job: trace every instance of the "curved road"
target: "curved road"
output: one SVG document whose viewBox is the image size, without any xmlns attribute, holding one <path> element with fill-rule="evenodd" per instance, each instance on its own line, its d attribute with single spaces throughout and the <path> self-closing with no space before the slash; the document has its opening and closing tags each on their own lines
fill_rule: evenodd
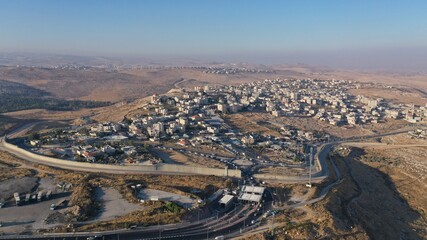
<svg viewBox="0 0 427 240">
<path fill-rule="evenodd" d="M 329 170 L 326 163 L 327 156 L 332 147 L 338 144 L 358 142 L 358 141 L 363 140 L 387 136 L 399 134 L 408 132 L 408 130 L 401 130 L 388 133 L 372 135 L 370 136 L 354 137 L 316 145 L 316 147 L 320 150 L 316 152 L 315 160 L 318 163 L 314 165 L 320 169 L 317 173 L 313 173 L 312 180 L 314 182 L 324 180 L 329 174 Z M 102 168 L 102 166 L 97 166 L 97 168 L 89 168 L 77 166 L 72 166 L 66 162 L 61 162 L 59 161 L 54 163 L 50 162 L 45 162 L 41 160 L 35 159 L 12 149 L 4 147 L 5 135 L 0 140 L 0 150 L 6 151 L 17 156 L 18 157 L 27 161 L 59 168 L 69 170 L 113 174 L 141 174 L 141 170 L 121 169 Z M 34 122 L 36 123 L 27 124 L 17 128 L 9 133 L 7 136 L 16 136 L 20 133 L 24 132 L 40 122 Z M 289 181 L 278 179 L 279 181 L 297 183 L 303 183 L 308 182 L 309 178 L 308 176 L 300 176 L 289 180 Z M 154 172 L 143 172 L 149 174 L 160 174 L 183 175 L 186 173 L 181 173 L 153 171 Z"/>
<path fill-rule="evenodd" d="M 217 219 L 200 223 L 186 223 L 178 224 L 171 228 L 164 226 L 159 226 L 156 228 L 146 228 L 142 230 L 133 230 L 127 231 L 121 230 L 109 232 L 104 232 L 104 239 L 135 239 L 202 239 L 206 238 L 211 239 L 218 235 L 237 234 L 244 228 L 246 228 L 248 224 L 251 220 L 259 220 L 260 216 L 256 217 L 254 215 L 255 208 L 244 213 L 244 217 L 240 218 L 238 216 L 239 212 L 229 213 Z M 406 130 L 370 136 L 350 138 L 322 144 L 318 146 L 320 150 L 316 153 L 316 158 L 319 168 L 319 176 L 314 176 L 313 181 L 317 178 L 324 178 L 330 174 L 326 163 L 327 156 L 330 151 L 335 145 L 345 143 L 350 143 L 371 138 L 375 138 L 404 133 L 409 130 Z M 332 187 L 339 183 L 341 175 L 335 165 L 331 163 L 337 175 L 337 180 L 322 190 L 319 197 L 300 204 L 310 204 L 322 200 L 327 194 Z M 93 233 L 82 233 L 84 234 L 72 235 L 40 236 L 30 236 L 31 239 L 86 239 L 87 236 L 93 235 Z M 43 163 L 9 150 L 2 147 L 2 141 L 4 141 L 4 136 L 0 140 L 0 150 L 5 150 L 22 158 L 31 162 Z M 89 171 L 111 173 L 112 169 L 98 169 L 95 171 L 92 169 L 78 169 L 78 171 Z M 308 176 L 303 176 L 297 181 L 303 183 L 308 182 Z M 57 167 L 75 170 L 67 166 L 62 166 L 59 162 Z M 134 173 L 131 171 L 122 171 L 122 173 Z M 23 131 L 22 126 L 18 131 Z M 13 239 L 17 239 L 15 235 Z M 116 170 L 114 173 L 118 173 Z"/>
</svg>

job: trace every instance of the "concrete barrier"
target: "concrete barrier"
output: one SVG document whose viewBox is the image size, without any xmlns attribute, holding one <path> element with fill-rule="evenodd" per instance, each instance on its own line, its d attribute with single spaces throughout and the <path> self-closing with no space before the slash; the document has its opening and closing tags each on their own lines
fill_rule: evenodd
<svg viewBox="0 0 427 240">
<path fill-rule="evenodd" d="M 193 174 L 198 175 L 210 175 L 226 177 L 234 177 L 241 178 L 241 171 L 227 168 L 223 169 L 203 167 L 197 167 L 181 165 L 171 164 L 143 165 L 122 165 L 100 164 L 95 163 L 79 162 L 55 158 L 45 156 L 34 153 L 18 147 L 18 146 L 9 143 L 2 137 L 0 145 L 3 149 L 24 159 L 33 162 L 43 164 L 54 167 L 71 170 L 95 172 L 99 172 L 121 174 L 174 174 L 189 175 Z"/>
<path fill-rule="evenodd" d="M 312 174 L 312 181 L 315 182 L 319 182 L 325 179 L 327 176 L 328 169 L 327 168 L 326 162 L 325 161 L 322 165 L 322 161 L 320 158 L 320 154 L 324 154 L 323 151 L 329 152 L 329 150 L 332 145 L 328 144 L 323 144 L 325 145 L 321 145 L 314 157 L 314 164 Z M 280 175 L 271 174 L 267 174 L 257 173 L 259 174 L 254 174 L 254 177 L 258 179 L 267 180 L 281 181 L 290 182 L 301 182 L 308 181 L 309 177 L 309 173 L 302 175 L 298 176 Z M 324 148 L 329 147 L 326 149 Z"/>
<path fill-rule="evenodd" d="M 253 176 L 258 179 L 259 179 L 267 181 L 280 181 L 285 182 L 296 183 L 307 182 L 308 180 L 308 175 L 296 176 L 277 175 L 269 174 L 254 174 Z M 319 182 L 323 180 L 327 177 L 325 176 L 312 176 L 312 182 Z"/>
</svg>

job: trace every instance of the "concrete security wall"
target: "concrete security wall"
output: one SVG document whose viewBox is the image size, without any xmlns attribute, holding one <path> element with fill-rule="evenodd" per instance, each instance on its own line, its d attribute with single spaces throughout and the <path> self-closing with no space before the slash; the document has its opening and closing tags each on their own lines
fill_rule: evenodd
<svg viewBox="0 0 427 240">
<path fill-rule="evenodd" d="M 309 177 L 308 173 L 300 176 L 276 175 L 272 174 L 255 174 L 254 177 L 265 180 L 273 180 L 294 181 L 298 181 L 307 180 Z M 323 172 L 328 169 L 323 169 L 322 164 L 319 157 L 319 152 L 322 152 L 326 145 L 322 145 L 317 152 L 314 157 L 314 166 L 312 169 L 312 178 L 317 178 L 312 180 L 315 181 L 319 181 L 319 178 L 323 180 L 326 176 L 322 176 Z M 326 164 L 324 168 L 327 168 Z"/>
<path fill-rule="evenodd" d="M 12 153 L 30 158 L 35 162 L 55 167 L 66 169 L 74 170 L 78 169 L 82 171 L 101 172 L 124 174 L 187 174 L 224 176 L 241 178 L 241 171 L 239 170 L 222 169 L 203 167 L 197 167 L 181 165 L 171 164 L 145 165 L 117 165 L 101 164 L 82 162 L 78 162 L 55 158 L 40 155 L 27 151 L 12 144 L 8 143 L 3 139 L 0 144 L 1 146 Z"/>
<path fill-rule="evenodd" d="M 254 174 L 254 177 L 258 179 L 266 180 L 266 181 L 270 180 L 277 181 L 296 182 L 307 181 L 308 177 L 308 175 L 296 176 L 277 175 L 267 174 Z M 312 182 L 319 182 L 323 180 L 327 177 L 326 176 L 322 177 L 318 177 L 314 176 L 313 175 Z"/>
</svg>

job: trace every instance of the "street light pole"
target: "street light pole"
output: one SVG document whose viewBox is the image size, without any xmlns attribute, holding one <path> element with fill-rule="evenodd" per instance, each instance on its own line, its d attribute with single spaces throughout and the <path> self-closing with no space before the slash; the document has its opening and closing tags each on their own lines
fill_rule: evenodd
<svg viewBox="0 0 427 240">
<path fill-rule="evenodd" d="M 275 214 L 273 211 L 272 225 L 272 234 L 274 237 L 274 222 Z"/>
<path fill-rule="evenodd" d="M 210 227 L 208 227 L 207 230 L 207 238 L 206 239 L 208 240 L 209 238 L 209 233 Z"/>
</svg>

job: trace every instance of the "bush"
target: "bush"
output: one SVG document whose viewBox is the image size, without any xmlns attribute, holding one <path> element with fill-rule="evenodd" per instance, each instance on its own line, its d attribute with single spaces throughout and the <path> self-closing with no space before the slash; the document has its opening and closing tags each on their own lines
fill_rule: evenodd
<svg viewBox="0 0 427 240">
<path fill-rule="evenodd" d="M 180 212 L 182 208 L 178 205 L 177 204 L 172 202 L 170 202 L 166 203 L 163 207 L 163 208 L 166 212 L 167 211 L 174 213 L 178 213 Z"/>
</svg>

